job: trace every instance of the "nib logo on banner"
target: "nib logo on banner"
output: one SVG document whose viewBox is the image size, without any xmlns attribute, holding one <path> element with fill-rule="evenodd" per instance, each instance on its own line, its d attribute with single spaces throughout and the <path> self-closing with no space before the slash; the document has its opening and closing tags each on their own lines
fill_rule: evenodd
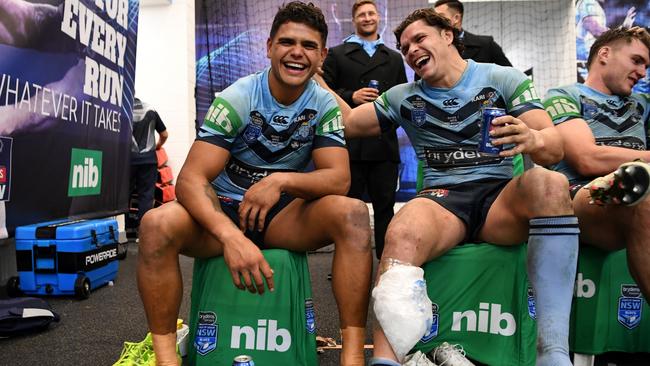
<svg viewBox="0 0 650 366">
<path fill-rule="evenodd" d="M 79 196 L 97 195 L 101 193 L 102 169 L 102 151 L 78 149 L 73 148 L 71 152 L 70 174 L 69 178 L 68 197 Z"/>
</svg>

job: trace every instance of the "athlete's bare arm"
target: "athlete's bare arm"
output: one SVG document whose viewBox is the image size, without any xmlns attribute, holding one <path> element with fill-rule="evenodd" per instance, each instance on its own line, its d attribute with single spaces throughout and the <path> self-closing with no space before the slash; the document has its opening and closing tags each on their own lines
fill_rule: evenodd
<svg viewBox="0 0 650 366">
<path fill-rule="evenodd" d="M 263 277 L 267 279 L 269 289 L 273 289 L 273 273 L 268 263 L 264 258 L 259 248 L 248 239 L 221 209 L 219 201 L 210 182 L 223 170 L 230 155 L 229 151 L 217 146 L 201 141 L 195 141 L 192 146 L 177 180 L 176 191 L 178 200 L 197 222 L 223 245 L 224 257 L 226 263 L 230 269 L 234 284 L 242 290 L 245 286 L 252 292 L 264 293 Z M 240 279 L 240 275 L 245 280 L 243 285 Z"/>
<path fill-rule="evenodd" d="M 252 186 L 246 193 L 240 207 L 240 226 L 253 230 L 256 222 L 259 230 L 264 227 L 264 222 L 268 212 L 278 200 L 282 192 L 307 200 L 311 200 L 328 195 L 346 195 L 350 185 L 349 159 L 347 150 L 342 147 L 324 147 L 313 150 L 312 155 L 315 167 L 313 171 L 303 173 L 279 172 L 271 174 Z"/>
<path fill-rule="evenodd" d="M 564 156 L 562 138 L 556 129 L 547 113 L 543 109 L 526 111 L 517 118 L 510 116 L 500 117 L 494 120 L 494 125 L 500 126 L 493 131 L 493 135 L 499 138 L 492 140 L 495 145 L 515 144 L 514 148 L 508 150 L 504 150 L 500 155 L 505 157 L 509 156 L 513 156 L 520 153 L 529 154 L 535 163 L 544 166 L 550 165 L 559 162 Z"/>
<path fill-rule="evenodd" d="M 560 124 L 556 128 L 564 139 L 565 159 L 569 165 L 575 169 L 580 175 L 588 177 L 601 176 L 609 173 L 615 170 L 620 164 L 640 158 L 650 162 L 650 151 L 644 150 L 638 150 L 621 147 L 597 145 L 593 134 L 589 126 L 583 119 L 575 118 Z"/>
</svg>

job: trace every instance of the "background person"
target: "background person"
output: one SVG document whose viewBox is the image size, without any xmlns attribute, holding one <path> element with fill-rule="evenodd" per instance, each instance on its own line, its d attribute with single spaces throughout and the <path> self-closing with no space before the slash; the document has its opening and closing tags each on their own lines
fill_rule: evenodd
<svg viewBox="0 0 650 366">
<path fill-rule="evenodd" d="M 407 82 L 403 60 L 399 54 L 387 47 L 378 33 L 380 18 L 375 2 L 371 0 L 360 0 L 355 2 L 352 8 L 352 19 L 355 29 L 355 33 L 346 38 L 343 43 L 330 49 L 323 65 L 323 77 L 329 86 L 351 106 L 356 106 L 366 102 L 374 101 L 381 93 L 395 85 Z M 400 161 L 398 140 L 395 128 L 377 137 L 346 139 L 350 159 L 351 185 L 348 197 L 362 199 L 366 191 L 373 205 L 375 250 L 376 256 L 379 260 L 383 249 L 386 229 L 394 213 L 395 198 L 398 176 L 398 166 Z M 378 89 L 367 87 L 372 79 L 379 82 Z"/>
<path fill-rule="evenodd" d="M 141 219 L 147 211 L 153 207 L 154 201 L 155 184 L 157 179 L 158 169 L 156 150 L 160 149 L 166 141 L 169 135 L 165 125 L 156 111 L 137 97 L 134 98 L 132 130 L 130 184 L 131 192 L 130 196 L 137 192 L 138 200 L 138 210 L 137 219 L 134 224 L 136 229 L 138 227 Z M 160 137 L 156 142 L 156 131 Z"/>
<path fill-rule="evenodd" d="M 437 0 L 434 5 L 435 11 L 442 14 L 450 20 L 452 26 L 459 30 L 459 39 L 464 43 L 464 49 L 461 54 L 463 59 L 471 59 L 477 62 L 489 63 L 493 63 L 504 66 L 512 66 L 511 62 L 507 59 L 502 49 L 494 40 L 492 36 L 484 35 L 476 35 L 463 29 L 462 24 L 464 13 L 464 6 L 459 0 Z"/>
</svg>

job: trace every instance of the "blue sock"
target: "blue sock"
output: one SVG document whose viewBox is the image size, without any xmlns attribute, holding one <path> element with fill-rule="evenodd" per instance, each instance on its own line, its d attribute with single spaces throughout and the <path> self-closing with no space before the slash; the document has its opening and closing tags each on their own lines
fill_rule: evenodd
<svg viewBox="0 0 650 366">
<path fill-rule="evenodd" d="M 568 342 L 571 305 L 576 272 L 579 234 L 578 221 L 575 216 L 559 216 L 557 217 L 543 217 L 531 219 L 530 224 L 527 256 L 528 262 L 528 275 L 534 291 L 535 297 L 538 334 L 537 347 L 537 366 L 558 366 L 571 365 L 569 357 Z"/>
<path fill-rule="evenodd" d="M 373 366 L 401 366 L 401 364 L 395 361 L 389 360 L 391 359 L 379 358 L 372 358 L 370 361 L 370 365 Z"/>
</svg>

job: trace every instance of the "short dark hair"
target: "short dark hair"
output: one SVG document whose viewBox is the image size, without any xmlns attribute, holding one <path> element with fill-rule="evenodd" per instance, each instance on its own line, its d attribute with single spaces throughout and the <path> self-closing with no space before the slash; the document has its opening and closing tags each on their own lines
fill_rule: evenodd
<svg viewBox="0 0 650 366">
<path fill-rule="evenodd" d="M 363 5 L 370 4 L 377 8 L 377 6 L 374 0 L 356 0 L 352 7 L 352 17 L 354 18 L 357 9 Z"/>
<path fill-rule="evenodd" d="M 396 38 L 396 46 L 398 50 L 401 49 L 400 39 L 403 32 L 409 25 L 419 20 L 423 20 L 430 26 L 439 28 L 443 30 L 448 30 L 453 32 L 453 39 L 452 43 L 461 55 L 465 47 L 459 37 L 459 31 L 455 28 L 451 26 L 450 20 L 434 10 L 430 8 L 422 8 L 414 11 L 406 17 L 394 31 L 394 34 Z"/>
<path fill-rule="evenodd" d="M 464 7 L 462 3 L 460 1 L 456 0 L 439 0 L 435 2 L 434 7 L 434 8 L 443 5 L 447 5 L 449 9 L 450 8 L 456 11 L 461 14 L 461 17 L 464 13 Z"/>
<path fill-rule="evenodd" d="M 588 70 L 596 58 L 599 51 L 603 47 L 624 41 L 629 44 L 635 39 L 641 41 L 650 51 L 650 34 L 642 27 L 635 26 L 630 28 L 624 27 L 619 27 L 610 29 L 600 35 L 593 44 L 590 49 L 590 50 L 587 62 L 587 68 Z M 650 59 L 650 54 L 648 56 Z"/>
<path fill-rule="evenodd" d="M 275 16 L 271 28 L 269 37 L 273 39 L 281 25 L 282 25 L 288 22 L 292 22 L 304 24 L 317 31 L 321 34 L 322 47 L 325 47 L 328 34 L 328 27 L 321 9 L 316 6 L 312 3 L 305 3 L 301 1 L 292 1 L 281 6 Z"/>
</svg>

